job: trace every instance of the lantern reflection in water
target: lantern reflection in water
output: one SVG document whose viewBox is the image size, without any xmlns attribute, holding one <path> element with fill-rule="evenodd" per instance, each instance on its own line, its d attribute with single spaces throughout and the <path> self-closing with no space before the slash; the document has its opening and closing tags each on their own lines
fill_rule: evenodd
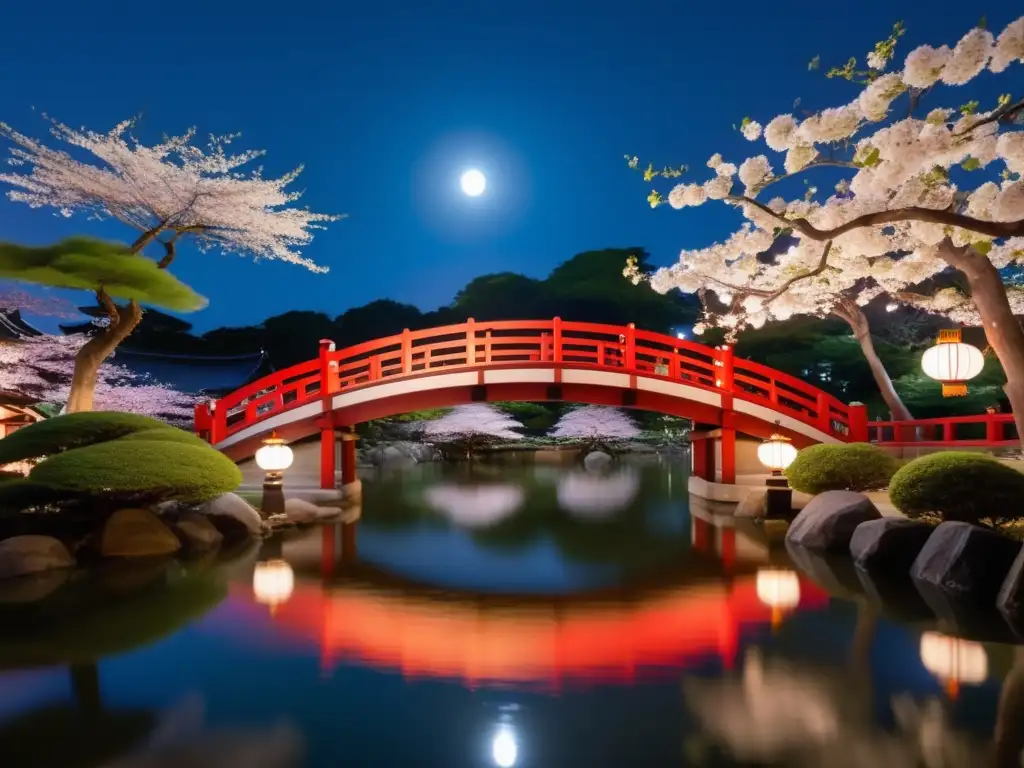
<svg viewBox="0 0 1024 768">
<path fill-rule="evenodd" d="M 284 560 L 276 559 L 257 563 L 254 570 L 253 581 L 253 592 L 258 602 L 269 606 L 272 613 L 280 605 L 290 598 L 294 590 L 294 576 L 292 567 Z"/>
<path fill-rule="evenodd" d="M 984 647 L 979 643 L 950 636 L 935 632 L 924 632 L 921 637 L 920 654 L 923 665 L 931 674 L 943 681 L 950 698 L 956 698 L 961 684 L 979 685 L 985 682 L 988 676 L 988 659 Z"/>
<path fill-rule="evenodd" d="M 772 609 L 771 623 L 773 627 L 778 627 L 781 623 L 784 612 L 793 610 L 799 605 L 801 593 L 799 577 L 795 571 L 786 569 L 765 568 L 758 571 L 756 577 L 756 591 L 758 599 L 764 604 Z"/>
<path fill-rule="evenodd" d="M 501 768 L 511 768 L 515 765 L 518 755 L 518 749 L 514 733 L 511 727 L 507 725 L 501 725 L 495 733 L 492 742 L 492 757 L 495 764 Z"/>
</svg>

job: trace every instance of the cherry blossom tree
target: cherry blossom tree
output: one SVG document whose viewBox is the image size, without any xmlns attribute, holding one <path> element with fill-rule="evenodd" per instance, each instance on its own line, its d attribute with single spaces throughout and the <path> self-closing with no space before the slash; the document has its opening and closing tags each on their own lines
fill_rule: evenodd
<svg viewBox="0 0 1024 768">
<path fill-rule="evenodd" d="M 802 313 L 831 313 L 836 295 L 847 296 L 860 308 L 884 293 L 898 301 L 911 289 L 950 269 L 964 274 L 979 318 L 1007 376 L 1005 391 L 1016 415 L 1019 434 L 1024 435 L 1024 331 L 1017 321 L 999 270 L 1024 261 L 1024 133 L 1021 121 L 1024 103 L 1005 95 L 986 107 L 944 87 L 960 88 L 982 76 L 999 78 L 1024 61 L 1024 18 L 1018 18 L 996 35 L 984 28 L 971 29 L 954 47 L 921 45 L 906 55 L 902 67 L 890 72 L 903 26 L 869 52 L 866 69 L 858 69 L 856 58 L 828 74 L 860 86 L 853 100 L 800 116 L 781 114 L 764 123 L 745 118 L 740 128 L 743 137 L 784 155 L 779 171 L 766 154 L 754 154 L 736 165 L 715 153 L 707 163 L 711 178 L 704 182 L 677 183 L 665 197 L 655 189 L 648 198 L 652 206 L 694 207 L 717 201 L 734 207 L 746 219 L 731 236 L 708 247 L 683 251 L 678 263 L 651 276 L 655 290 L 713 291 L 727 308 L 715 321 L 731 331 Z M 808 181 L 811 173 L 842 174 L 834 193 L 822 194 Z M 793 237 L 794 245 L 768 262 L 758 258 L 782 235 Z M 647 167 L 645 179 L 678 178 L 689 169 Z M 942 314 L 947 297 L 920 296 L 912 303 Z M 941 106 L 928 104 L 941 96 L 951 99 Z M 642 278 L 627 265 L 627 274 L 635 280 Z"/>
<path fill-rule="evenodd" d="M 42 335 L 17 341 L 0 343 L 0 390 L 17 393 L 51 404 L 62 405 L 68 402 L 76 357 L 81 347 L 89 341 L 81 336 Z M 198 398 L 160 383 L 149 377 L 141 376 L 112 361 L 101 368 L 95 391 L 95 405 L 99 410 L 128 411 L 163 419 L 174 424 L 185 424 L 191 421 Z"/>
<path fill-rule="evenodd" d="M 93 218 L 114 218 L 139 232 L 129 250 L 141 258 L 147 246 L 159 244 L 162 254 L 156 265 L 164 270 L 174 261 L 178 242 L 190 237 L 203 252 L 211 249 L 292 263 L 320 273 L 328 270 L 301 255 L 300 248 L 310 242 L 314 231 L 339 218 L 293 206 L 302 193 L 286 189 L 297 179 L 302 167 L 275 179 L 264 178 L 260 167 L 247 174 L 240 170 L 264 154 L 256 149 L 232 154 L 227 148 L 238 135 L 212 136 L 205 148 L 194 143 L 195 128 L 147 147 L 129 133 L 136 122 L 125 120 L 106 133 L 72 128 L 49 117 L 51 138 L 89 159 L 82 160 L 0 123 L 0 135 L 11 141 L 10 172 L 0 174 L 0 181 L 10 186 L 9 199 L 37 208 L 54 208 L 64 217 L 83 212 Z M 105 282 L 91 287 L 109 322 L 79 350 L 68 406 L 69 411 L 91 410 L 99 367 L 141 321 L 141 301 L 131 293 L 126 304 L 116 305 Z"/>
<path fill-rule="evenodd" d="M 631 417 L 623 411 L 613 407 L 589 405 L 583 405 L 570 410 L 561 417 L 550 433 L 549 437 L 589 440 L 628 440 L 637 438 L 641 433 Z"/>
<path fill-rule="evenodd" d="M 522 429 L 522 424 L 511 416 L 490 405 L 482 403 L 457 406 L 440 418 L 420 423 L 418 430 L 425 441 L 430 442 L 456 444 L 464 448 L 466 453 L 470 455 L 482 444 L 499 440 L 522 440 L 522 434 L 516 430 Z"/>
</svg>

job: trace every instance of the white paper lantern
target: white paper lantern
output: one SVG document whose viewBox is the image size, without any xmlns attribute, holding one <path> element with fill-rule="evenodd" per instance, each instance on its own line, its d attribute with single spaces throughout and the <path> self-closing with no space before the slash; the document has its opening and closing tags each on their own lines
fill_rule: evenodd
<svg viewBox="0 0 1024 768">
<path fill-rule="evenodd" d="M 797 451 L 788 438 L 775 432 L 770 438 L 759 445 L 757 451 L 759 461 L 774 472 L 780 472 L 786 469 L 797 456 Z"/>
<path fill-rule="evenodd" d="M 284 441 L 272 433 L 271 437 L 264 440 L 261 448 L 256 451 L 255 458 L 257 465 L 265 472 L 282 472 L 290 467 L 293 461 L 293 452 Z"/>
<path fill-rule="evenodd" d="M 959 329 L 941 331 L 937 345 L 926 350 L 922 358 L 922 370 L 928 376 L 942 383 L 943 396 L 962 396 L 967 394 L 967 382 L 980 374 L 984 366 L 984 355 L 977 347 L 961 342 L 961 333 Z"/>
</svg>

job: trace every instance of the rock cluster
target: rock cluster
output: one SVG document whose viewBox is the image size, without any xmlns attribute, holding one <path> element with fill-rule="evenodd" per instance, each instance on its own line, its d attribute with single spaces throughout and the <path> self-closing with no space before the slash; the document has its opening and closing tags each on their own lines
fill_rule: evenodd
<svg viewBox="0 0 1024 768">
<path fill-rule="evenodd" d="M 883 518 L 866 495 L 844 491 L 828 491 L 817 496 L 796 516 L 787 533 L 787 543 L 796 563 L 814 578 L 828 570 L 829 580 L 849 586 L 849 579 L 831 579 L 833 575 L 844 572 L 851 564 L 865 592 L 885 600 L 885 595 L 900 595 L 903 600 L 912 591 L 912 599 L 952 627 L 962 626 L 966 617 L 987 622 L 1001 613 L 1000 632 L 1008 627 L 1018 636 L 1024 629 L 1024 552 L 1021 542 L 990 529 L 963 522 L 947 521 L 936 526 L 903 518 Z"/>
</svg>

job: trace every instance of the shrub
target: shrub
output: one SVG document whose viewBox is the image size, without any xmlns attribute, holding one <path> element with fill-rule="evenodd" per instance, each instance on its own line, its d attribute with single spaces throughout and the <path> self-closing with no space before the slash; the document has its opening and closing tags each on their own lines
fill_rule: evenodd
<svg viewBox="0 0 1024 768">
<path fill-rule="evenodd" d="M 155 441 L 172 442 L 206 448 L 210 447 L 206 441 L 191 433 L 175 427 L 166 426 L 156 429 L 148 429 L 132 433 L 118 439 L 122 441 Z"/>
<path fill-rule="evenodd" d="M 866 491 L 885 487 L 899 467 L 898 461 L 879 447 L 865 443 L 846 444 L 821 444 L 802 449 L 785 473 L 791 485 L 797 491 L 814 494 L 832 490 Z"/>
<path fill-rule="evenodd" d="M 1024 474 L 985 454 L 967 452 L 949 451 L 921 457 L 906 464 L 893 476 L 889 489 L 890 500 L 898 509 L 909 517 L 925 517 L 936 514 L 944 521 L 957 521 L 998 526 L 1024 516 Z"/>
<path fill-rule="evenodd" d="M 60 500 L 61 494 L 31 481 L 27 478 L 21 477 L 0 482 L 0 512 L 18 512 L 55 503 Z"/>
<path fill-rule="evenodd" d="M 31 482 L 65 494 L 68 499 L 142 505 L 172 500 L 195 502 L 208 500 L 235 489 L 241 482 L 241 474 L 234 462 L 208 446 L 199 446 L 164 440 L 141 440 L 115 440 L 72 450 L 52 456 L 35 467 L 29 477 Z"/>
<path fill-rule="evenodd" d="M 149 417 L 131 413 L 109 412 L 80 412 L 46 419 L 20 429 L 0 441 L 0 465 L 57 454 L 63 451 L 79 448 L 119 438 L 135 432 L 157 429 L 170 429 L 165 423 Z"/>
</svg>

